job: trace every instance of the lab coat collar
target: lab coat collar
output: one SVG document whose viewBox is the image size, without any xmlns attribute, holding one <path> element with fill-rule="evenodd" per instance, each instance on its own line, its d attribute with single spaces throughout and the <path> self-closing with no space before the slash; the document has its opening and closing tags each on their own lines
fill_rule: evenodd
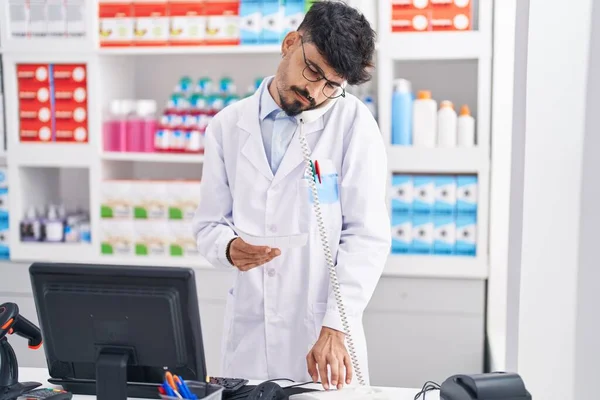
<svg viewBox="0 0 600 400">
<path fill-rule="evenodd" d="M 272 181 L 272 185 L 276 185 L 294 170 L 302 164 L 303 160 L 302 150 L 299 139 L 299 129 L 297 128 L 290 144 L 274 177 L 267 160 L 262 139 L 260 124 L 260 100 L 263 89 L 267 90 L 266 86 L 273 77 L 268 77 L 264 79 L 259 88 L 248 100 L 244 106 L 237 124 L 237 126 L 248 134 L 245 142 L 241 150 L 241 152 L 265 178 Z M 303 128 L 305 135 L 317 132 L 322 131 L 324 127 L 323 115 L 330 109 L 333 104 L 330 104 L 322 109 L 311 110 L 311 115 L 310 122 L 306 122 Z M 296 119 L 299 125 L 303 113 L 296 117 Z"/>
</svg>

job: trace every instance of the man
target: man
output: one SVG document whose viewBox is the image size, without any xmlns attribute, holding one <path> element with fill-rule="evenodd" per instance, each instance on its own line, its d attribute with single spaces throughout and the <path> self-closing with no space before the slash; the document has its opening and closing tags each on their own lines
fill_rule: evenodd
<svg viewBox="0 0 600 400">
<path fill-rule="evenodd" d="M 357 382 L 357 378 L 368 384 L 368 363 L 362 316 L 380 277 L 390 248 L 391 236 L 385 197 L 387 179 L 386 152 L 376 121 L 363 103 L 345 91 L 346 86 L 368 82 L 374 49 L 374 32 L 365 18 L 353 8 L 338 2 L 319 2 L 314 4 L 297 30 L 288 34 L 282 42 L 282 58 L 274 77 L 266 78 L 254 95 L 222 110 L 212 121 L 206 132 L 201 200 L 193 224 L 200 253 L 215 266 L 238 269 L 234 284 L 228 295 L 224 332 L 222 376 L 264 380 L 276 378 L 321 381 L 325 389 Z M 354 349 L 350 348 L 334 294 L 339 290 L 331 284 L 326 250 L 330 252 L 330 260 L 339 280 L 339 287 Z M 257 238 L 278 237 L 279 242 L 286 244 L 293 238 L 304 237 L 299 245 L 276 248 L 252 245 Z M 235 233 L 253 235 L 253 240 L 245 241 Z M 357 369 L 353 368 L 351 354 L 356 355 Z M 317 197 L 313 196 L 311 180 L 315 184 Z"/>
</svg>

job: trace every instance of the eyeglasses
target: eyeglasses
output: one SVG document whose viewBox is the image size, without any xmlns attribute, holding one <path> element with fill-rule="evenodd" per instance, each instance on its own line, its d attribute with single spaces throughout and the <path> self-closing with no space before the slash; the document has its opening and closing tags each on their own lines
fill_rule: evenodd
<svg viewBox="0 0 600 400">
<path fill-rule="evenodd" d="M 323 73 L 319 68 L 309 63 L 306 58 L 303 41 L 303 37 L 301 35 L 300 37 L 304 61 L 306 65 L 302 72 L 304 78 L 310 82 L 317 82 L 323 80 L 327 81 L 323 87 L 322 86 L 322 91 L 325 96 L 331 99 L 337 98 L 341 96 L 345 98 L 345 89 L 338 84 L 330 81 L 325 78 Z"/>
</svg>

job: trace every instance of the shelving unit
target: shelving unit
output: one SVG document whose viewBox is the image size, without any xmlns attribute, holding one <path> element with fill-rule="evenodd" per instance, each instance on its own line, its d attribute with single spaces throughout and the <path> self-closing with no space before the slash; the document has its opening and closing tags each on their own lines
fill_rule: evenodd
<svg viewBox="0 0 600 400">
<path fill-rule="evenodd" d="M 393 173 L 476 174 L 479 180 L 477 257 L 390 255 L 384 274 L 396 276 L 485 279 L 488 273 L 488 200 L 489 194 L 492 19 L 493 0 L 478 0 L 476 30 L 465 32 L 434 32 L 393 34 L 388 30 L 391 6 L 385 1 L 378 1 L 379 12 L 376 69 L 373 81 L 377 101 L 379 125 L 388 150 L 389 178 Z M 92 244 L 74 244 L 20 243 L 18 221 L 22 213 L 22 195 L 11 192 L 11 209 L 15 214 L 11 221 L 11 255 L 15 261 L 32 261 L 36 260 L 177 265 L 211 268 L 205 260 L 168 258 L 108 257 L 99 255 L 99 212 L 100 184 L 106 178 L 122 175 L 119 170 L 143 163 L 143 168 L 160 169 L 167 165 L 174 168 L 202 170 L 203 154 L 111 153 L 102 151 L 102 119 L 107 102 L 115 98 L 137 95 L 162 101 L 165 88 L 173 86 L 182 73 L 190 71 L 202 75 L 198 67 L 206 64 L 209 75 L 220 73 L 219 67 L 209 65 L 217 56 L 228 69 L 232 59 L 254 60 L 257 71 L 244 71 L 246 81 L 263 72 L 274 73 L 280 50 L 280 45 L 235 46 L 99 48 L 98 43 L 97 0 L 86 8 L 89 30 L 85 38 L 69 40 L 18 40 L 10 38 L 5 23 L 0 29 L 0 38 L 6 99 L 17 98 L 15 67 L 20 62 L 70 62 L 85 63 L 88 68 L 88 106 L 89 142 L 85 144 L 30 144 L 20 142 L 18 136 L 18 110 L 15 101 L 5 101 L 8 144 L 7 164 L 12 187 L 24 167 L 76 167 L 89 169 L 89 191 L 92 232 Z M 459 70 L 465 62 L 477 75 L 472 77 L 474 88 L 470 94 L 475 98 L 477 146 L 472 148 L 432 149 L 391 146 L 391 109 L 392 83 L 409 64 L 418 74 L 420 65 L 431 63 L 457 64 Z M 463 89 L 457 84 L 449 83 L 444 89 L 452 93 L 462 93 Z M 6 21 L 6 3 L 0 6 L 0 21 Z M 151 76 L 161 77 L 159 82 L 150 81 Z"/>
</svg>

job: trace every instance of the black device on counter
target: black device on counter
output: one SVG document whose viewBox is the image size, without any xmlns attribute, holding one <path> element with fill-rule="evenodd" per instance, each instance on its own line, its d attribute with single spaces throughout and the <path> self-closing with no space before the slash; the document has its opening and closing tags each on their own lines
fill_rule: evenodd
<svg viewBox="0 0 600 400">
<path fill-rule="evenodd" d="M 63 390 L 50 388 L 42 388 L 33 390 L 22 395 L 23 400 L 68 400 L 72 399 L 72 393 Z"/>
<path fill-rule="evenodd" d="M 76 394 L 96 395 L 99 400 L 124 400 L 128 397 L 157 398 L 158 387 L 163 381 L 165 368 L 186 380 L 205 381 L 207 376 L 194 271 L 188 268 L 77 264 L 34 263 L 29 269 L 38 316 L 45 343 L 44 347 L 50 376 L 49 382 L 59 385 Z"/>
<path fill-rule="evenodd" d="M 18 362 L 16 356 L 12 347 L 8 341 L 7 335 L 14 334 L 22 337 L 28 340 L 28 346 L 32 349 L 38 349 L 42 343 L 42 336 L 39 328 L 26 318 L 20 314 L 17 304 L 13 303 L 5 303 L 0 306 L 0 400 L 11 400 L 16 398 L 20 395 L 40 386 L 40 382 L 18 382 Z"/>
<path fill-rule="evenodd" d="M 485 400 L 489 399 L 500 400 L 532 400 L 530 393 L 526 389 L 524 383 L 519 375 L 515 373 L 494 372 L 494 373 L 467 375 L 454 375 L 445 380 L 441 386 L 440 391 L 440 400 Z"/>
</svg>

